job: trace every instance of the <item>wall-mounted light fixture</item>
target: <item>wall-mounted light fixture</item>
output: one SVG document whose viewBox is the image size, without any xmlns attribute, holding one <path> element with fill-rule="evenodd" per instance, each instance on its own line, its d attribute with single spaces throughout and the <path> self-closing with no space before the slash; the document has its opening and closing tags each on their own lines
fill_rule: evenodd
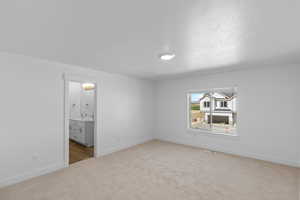
<svg viewBox="0 0 300 200">
<path fill-rule="evenodd" d="M 95 88 L 95 84 L 93 83 L 83 83 L 82 86 L 83 89 L 87 91 L 89 90 L 93 90 Z"/>
</svg>

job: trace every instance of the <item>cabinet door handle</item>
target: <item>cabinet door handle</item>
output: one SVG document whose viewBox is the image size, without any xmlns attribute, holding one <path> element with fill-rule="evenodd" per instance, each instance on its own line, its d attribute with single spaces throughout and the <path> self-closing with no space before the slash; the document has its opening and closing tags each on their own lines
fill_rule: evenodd
<svg viewBox="0 0 300 200">
<path fill-rule="evenodd" d="M 82 128 L 79 129 L 80 133 L 82 133 Z"/>
</svg>

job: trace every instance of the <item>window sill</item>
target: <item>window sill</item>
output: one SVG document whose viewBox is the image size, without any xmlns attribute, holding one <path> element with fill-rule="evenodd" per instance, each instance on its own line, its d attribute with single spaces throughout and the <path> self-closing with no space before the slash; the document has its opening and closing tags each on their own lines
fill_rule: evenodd
<svg viewBox="0 0 300 200">
<path fill-rule="evenodd" d="M 216 131 L 211 131 L 206 129 L 202 129 L 198 128 L 200 129 L 191 128 L 187 128 L 188 131 L 195 132 L 202 134 L 208 135 L 211 136 L 224 136 L 230 138 L 238 138 L 239 136 L 236 132 L 232 133 L 227 133 Z"/>
</svg>

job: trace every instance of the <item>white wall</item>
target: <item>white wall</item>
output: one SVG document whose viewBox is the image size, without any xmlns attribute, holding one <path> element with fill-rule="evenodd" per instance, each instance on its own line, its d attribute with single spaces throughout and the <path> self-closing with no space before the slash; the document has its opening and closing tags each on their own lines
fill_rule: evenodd
<svg viewBox="0 0 300 200">
<path fill-rule="evenodd" d="M 95 77 L 100 84 L 100 98 L 98 102 L 101 107 L 99 121 L 102 125 L 98 144 L 100 144 L 98 155 L 102 155 L 152 139 L 153 105 L 153 87 L 152 82 L 148 81 L 81 68 L 27 57 L 0 53 L 0 90 L 1 94 L 0 113 L 0 132 L 1 136 L 0 143 L 0 186 L 6 185 L 26 179 L 30 177 L 48 172 L 62 167 L 64 163 L 63 158 L 63 144 L 64 136 L 63 132 L 64 94 L 64 88 L 63 73 L 83 74 Z"/>
<path fill-rule="evenodd" d="M 95 112 L 95 108 L 94 104 L 95 98 L 95 89 L 91 90 L 84 90 L 82 87 L 82 83 L 78 82 L 70 81 L 69 84 L 69 88 L 70 106 L 69 111 L 70 109 L 70 119 L 81 120 L 82 118 L 86 120 L 90 120 L 92 121 L 94 120 Z"/>
<path fill-rule="evenodd" d="M 69 95 L 70 107 L 69 105 L 70 113 L 70 119 L 81 119 L 81 99 L 81 85 L 79 82 L 75 82 L 71 81 L 69 83 Z"/>
<path fill-rule="evenodd" d="M 141 80 L 124 76 L 91 70 L 83 68 L 21 56 L 1 53 L 0 58 L 0 90 L 1 94 L 0 113 L 0 186 L 16 182 L 63 167 L 63 129 L 63 114 L 64 110 L 63 99 L 63 73 L 83 74 L 96 77 L 100 84 L 100 97 L 98 103 L 102 109 L 99 120 L 102 125 L 100 135 L 97 142 L 101 145 L 98 150 L 99 156 L 149 140 L 154 137 L 165 140 L 263 159 L 293 165 L 300 164 L 299 131 L 298 126 L 299 115 L 300 83 L 299 78 L 300 70 L 299 66 L 255 69 L 223 73 L 205 76 L 192 76 L 185 78 L 170 80 L 156 81 L 154 89 L 151 81 Z M 186 129 L 186 91 L 191 90 L 226 87 L 238 86 L 238 131 L 239 137 L 234 138 L 191 131 Z"/>
<path fill-rule="evenodd" d="M 300 80 L 300 68 L 297 66 L 283 66 L 278 67 L 243 70 L 239 71 L 222 73 L 204 76 L 196 75 L 178 79 L 170 80 L 164 80 L 157 82 L 155 91 L 156 95 L 156 138 L 189 145 L 197 146 L 230 153 L 292 165 L 300 165 L 300 135 L 299 126 Z M 187 116 L 186 95 L 187 91 L 192 90 L 215 88 L 230 87 L 233 86 L 238 86 L 238 125 L 237 132 L 240 136 L 234 138 L 229 136 L 213 135 L 187 130 Z"/>
<path fill-rule="evenodd" d="M 92 90 L 85 90 L 82 88 L 82 84 L 79 85 L 80 93 L 80 105 L 81 111 L 80 111 L 86 119 L 93 120 L 95 115 L 95 105 L 94 107 L 95 95 L 96 94 L 95 92 L 96 88 Z"/>
</svg>

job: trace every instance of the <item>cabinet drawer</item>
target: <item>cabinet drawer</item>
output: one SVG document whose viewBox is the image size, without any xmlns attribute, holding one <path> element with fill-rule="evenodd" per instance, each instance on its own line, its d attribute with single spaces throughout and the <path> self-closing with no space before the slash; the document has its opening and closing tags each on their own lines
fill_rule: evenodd
<svg viewBox="0 0 300 200">
<path fill-rule="evenodd" d="M 70 120 L 69 123 L 70 127 L 79 128 L 84 128 L 84 123 L 80 121 L 74 120 Z"/>
</svg>

